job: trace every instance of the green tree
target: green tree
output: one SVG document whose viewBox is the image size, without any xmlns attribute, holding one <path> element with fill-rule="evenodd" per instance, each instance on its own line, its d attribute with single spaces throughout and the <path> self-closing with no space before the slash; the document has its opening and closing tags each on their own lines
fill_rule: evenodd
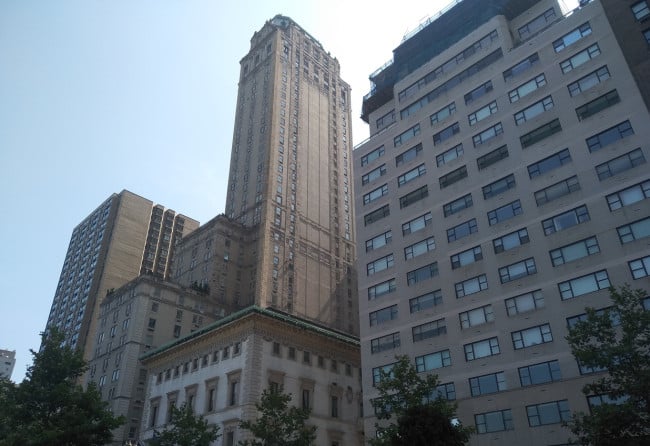
<svg viewBox="0 0 650 446">
<path fill-rule="evenodd" d="M 256 438 L 240 442 L 240 446 L 311 446 L 316 438 L 316 427 L 305 424 L 310 415 L 310 410 L 288 406 L 292 395 L 283 393 L 282 388 L 273 387 L 263 391 L 260 402 L 255 404 L 259 417 L 254 421 L 249 420 L 240 422 L 240 427 L 251 432 Z"/>
<path fill-rule="evenodd" d="M 124 423 L 122 417 L 116 417 L 109 411 L 96 386 L 92 383 L 85 390 L 78 384 L 78 380 L 86 370 L 86 365 L 81 352 L 63 345 L 64 335 L 53 329 L 49 334 L 42 333 L 42 343 L 40 351 L 36 352 L 32 350 L 33 364 L 29 367 L 25 378 L 21 384 L 17 385 L 5 380 L 0 383 L 0 446 L 44 446 L 103 445 L 110 442 L 113 437 L 112 430 Z"/>
<path fill-rule="evenodd" d="M 172 405 L 171 408 L 170 420 L 167 427 L 161 432 L 156 431 L 152 440 L 148 443 L 153 446 L 208 446 L 220 437 L 218 426 L 209 424 L 203 416 L 194 414 L 189 406 L 184 405 L 179 408 Z"/>
<path fill-rule="evenodd" d="M 437 375 L 431 374 L 421 377 L 407 356 L 399 356 L 390 370 L 382 370 L 376 386 L 380 396 L 371 401 L 378 419 L 391 422 L 381 425 L 376 422 L 375 427 L 382 435 L 369 441 L 372 446 L 429 446 L 446 445 L 453 446 L 466 444 L 473 429 L 464 427 L 455 417 L 456 405 L 444 399 L 437 393 L 438 381 Z"/>
<path fill-rule="evenodd" d="M 583 393 L 588 396 L 599 395 L 603 397 L 603 404 L 592 407 L 591 413 L 575 413 L 568 425 L 577 438 L 578 444 L 595 446 L 626 445 L 650 445 L 650 313 L 643 304 L 648 293 L 643 290 L 631 290 L 628 285 L 619 289 L 611 288 L 610 293 L 613 305 L 599 312 L 593 308 L 586 308 L 587 317 L 570 329 L 567 338 L 572 352 L 581 365 L 595 369 L 609 372 L 583 387 Z"/>
</svg>

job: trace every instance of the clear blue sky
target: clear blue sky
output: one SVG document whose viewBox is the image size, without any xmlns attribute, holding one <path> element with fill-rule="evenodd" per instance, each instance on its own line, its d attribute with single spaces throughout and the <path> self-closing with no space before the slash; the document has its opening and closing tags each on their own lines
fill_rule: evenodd
<svg viewBox="0 0 650 446">
<path fill-rule="evenodd" d="M 44 329 L 72 229 L 112 193 L 126 189 L 205 223 L 224 209 L 240 59 L 248 52 L 251 35 L 278 12 L 292 17 L 342 63 L 342 77 L 351 84 L 353 95 L 353 138 L 356 145 L 369 135 L 366 126 L 359 118 L 362 96 L 369 91 L 368 75 L 388 60 L 405 33 L 452 0 L 408 0 L 399 4 L 402 10 L 396 13 L 392 0 L 331 0 L 327 2 L 308 0 L 243 0 L 232 2 L 211 0 L 0 0 L 0 349 L 16 350 L 17 362 L 12 379 L 20 381 L 32 359 L 28 349 L 37 349 L 40 343 L 39 333 Z"/>
</svg>

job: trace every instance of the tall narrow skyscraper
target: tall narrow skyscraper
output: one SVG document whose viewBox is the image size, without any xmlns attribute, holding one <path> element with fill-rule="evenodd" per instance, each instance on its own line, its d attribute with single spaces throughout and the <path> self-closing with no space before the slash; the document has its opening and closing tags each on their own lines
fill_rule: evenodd
<svg viewBox="0 0 650 446">
<path fill-rule="evenodd" d="M 252 37 L 250 52 L 242 59 L 232 151 L 226 211 L 230 218 L 257 230 L 253 251 L 257 261 L 247 276 L 250 281 L 247 294 L 240 296 L 240 306 L 255 305 L 271 307 L 352 333 L 358 333 L 356 292 L 354 226 L 351 186 L 351 158 L 350 87 L 340 77 L 339 62 L 324 50 L 320 43 L 288 17 L 277 15 Z"/>
</svg>

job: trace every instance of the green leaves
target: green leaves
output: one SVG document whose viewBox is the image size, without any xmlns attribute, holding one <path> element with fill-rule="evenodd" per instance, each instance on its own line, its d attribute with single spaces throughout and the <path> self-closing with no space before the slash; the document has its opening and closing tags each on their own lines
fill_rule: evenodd
<svg viewBox="0 0 650 446">
<path fill-rule="evenodd" d="M 172 405 L 171 410 L 170 420 L 166 429 L 161 432 L 156 431 L 154 438 L 149 442 L 153 446 L 210 446 L 210 444 L 221 436 L 219 433 L 220 428 L 215 425 L 210 425 L 204 417 L 194 415 L 190 407 L 184 405 L 179 408 Z"/>
</svg>

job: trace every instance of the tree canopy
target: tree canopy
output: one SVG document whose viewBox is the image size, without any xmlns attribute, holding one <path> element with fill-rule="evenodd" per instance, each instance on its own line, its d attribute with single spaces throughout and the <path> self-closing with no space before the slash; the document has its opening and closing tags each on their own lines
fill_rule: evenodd
<svg viewBox="0 0 650 446">
<path fill-rule="evenodd" d="M 78 380 L 86 370 L 86 365 L 81 352 L 63 344 L 64 335 L 55 329 L 47 334 L 43 333 L 41 349 L 37 352 L 32 350 L 33 364 L 28 368 L 26 376 L 22 383 L 16 385 L 6 380 L 0 381 L 0 446 L 41 446 L 103 445 L 110 442 L 113 437 L 112 431 L 124 422 L 122 418 L 113 416 L 95 384 L 91 384 L 85 390 L 78 384 Z"/>
<path fill-rule="evenodd" d="M 210 425 L 203 416 L 194 414 L 189 406 L 184 405 L 178 408 L 173 405 L 171 407 L 170 420 L 165 429 L 161 432 L 156 431 L 153 439 L 148 442 L 152 446 L 210 446 L 210 444 L 221 436 L 219 433 L 220 428 L 215 425 Z"/>
<path fill-rule="evenodd" d="M 572 352 L 582 366 L 607 372 L 583 388 L 583 392 L 591 401 L 591 414 L 576 413 L 568 424 L 580 444 L 597 446 L 650 444 L 650 311 L 647 291 L 633 290 L 626 286 L 619 289 L 611 288 L 610 292 L 613 305 L 605 309 L 597 310 L 593 308 L 586 308 L 586 318 L 571 328 L 567 337 Z"/>
<path fill-rule="evenodd" d="M 391 421 L 387 424 L 374 424 L 381 436 L 369 440 L 372 446 L 435 446 L 439 445 L 460 446 L 466 444 L 473 429 L 464 427 L 455 417 L 456 405 L 443 398 L 438 392 L 438 375 L 431 374 L 421 377 L 407 356 L 399 356 L 390 370 L 381 371 L 379 381 L 375 384 L 380 396 L 371 401 L 379 420 Z"/>
<path fill-rule="evenodd" d="M 254 421 L 249 420 L 240 422 L 240 428 L 250 431 L 254 435 L 255 439 L 239 442 L 240 446 L 311 446 L 316 438 L 316 427 L 305 424 L 310 415 L 310 410 L 289 406 L 291 395 L 283 393 L 281 387 L 272 387 L 263 391 L 260 402 L 255 404 L 259 417 Z"/>
</svg>

